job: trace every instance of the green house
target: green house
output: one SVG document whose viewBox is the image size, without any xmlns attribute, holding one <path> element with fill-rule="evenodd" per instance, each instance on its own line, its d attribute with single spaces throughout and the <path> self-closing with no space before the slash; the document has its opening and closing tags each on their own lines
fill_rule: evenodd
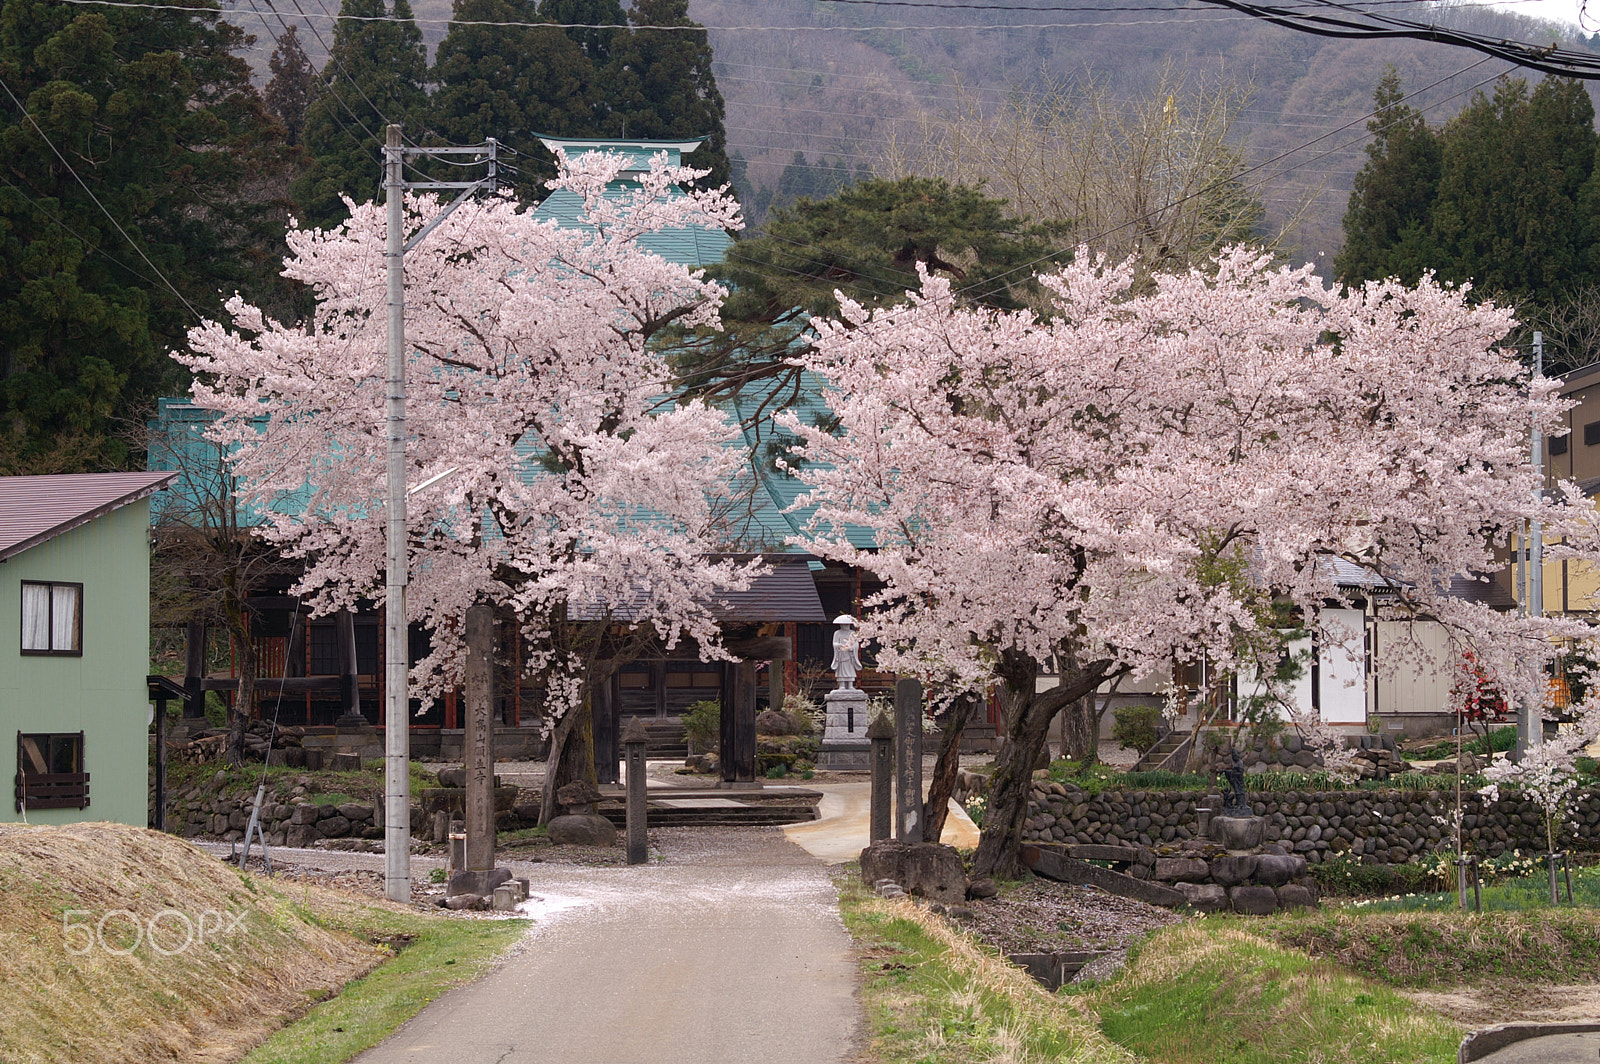
<svg viewBox="0 0 1600 1064">
<path fill-rule="evenodd" d="M 144 826 L 147 819 L 149 616 L 149 496 L 172 479 L 173 473 L 144 473 L 0 477 L 0 751 L 13 759 L 14 795 L 0 804 L 0 821 L 56 824 L 82 820 L 108 820 Z"/>
</svg>

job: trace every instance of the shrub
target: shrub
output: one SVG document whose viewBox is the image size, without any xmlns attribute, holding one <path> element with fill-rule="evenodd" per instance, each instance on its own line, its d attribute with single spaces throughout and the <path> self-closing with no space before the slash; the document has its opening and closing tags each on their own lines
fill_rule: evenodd
<svg viewBox="0 0 1600 1064">
<path fill-rule="evenodd" d="M 721 707 L 719 702 L 712 700 L 704 700 L 693 703 L 689 706 L 682 719 L 687 741 L 695 751 L 707 751 L 715 749 L 720 740 L 720 719 Z"/>
<path fill-rule="evenodd" d="M 1112 737 L 1122 747 L 1132 749 L 1142 755 L 1155 746 L 1160 738 L 1161 713 L 1159 707 L 1152 705 L 1128 705 L 1115 710 Z"/>
</svg>

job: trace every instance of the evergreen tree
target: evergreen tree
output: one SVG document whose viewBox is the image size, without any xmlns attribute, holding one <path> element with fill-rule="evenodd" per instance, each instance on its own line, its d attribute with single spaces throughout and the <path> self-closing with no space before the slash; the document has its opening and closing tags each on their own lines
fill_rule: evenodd
<svg viewBox="0 0 1600 1064">
<path fill-rule="evenodd" d="M 347 216 L 341 194 L 363 203 L 378 198 L 382 179 L 382 147 L 387 123 L 401 123 L 409 141 L 421 141 L 427 112 L 424 88 L 427 72 L 425 47 L 407 0 L 395 0 L 389 9 L 382 0 L 343 0 L 329 59 L 323 73 L 324 87 L 309 104 L 302 140 L 311 157 L 310 169 L 295 182 L 293 191 L 301 222 L 325 228 Z"/>
<path fill-rule="evenodd" d="M 307 110 L 317 87 L 316 72 L 299 43 L 296 26 L 290 25 L 278 40 L 277 45 L 269 59 L 269 68 L 272 74 L 264 92 L 264 101 L 268 111 L 282 122 L 287 134 L 287 143 L 292 146 L 299 144 L 306 119 Z"/>
<path fill-rule="evenodd" d="M 0 357 L 0 464 L 8 471 L 56 472 L 124 465 L 133 459 L 115 423 L 142 417 L 155 396 L 182 385 L 181 374 L 166 356 L 200 315 L 216 315 L 221 291 L 261 295 L 280 255 L 284 205 L 273 201 L 282 165 L 276 124 L 265 111 L 246 64 L 234 53 L 248 42 L 242 31 L 219 20 L 215 3 L 189 11 L 94 9 L 33 0 L 9 0 L 0 13 Z"/>
<path fill-rule="evenodd" d="M 1398 72 L 1391 66 L 1384 74 L 1374 94 L 1374 117 L 1366 124 L 1374 139 L 1366 148 L 1368 160 L 1355 178 L 1344 222 L 1345 242 L 1334 263 L 1337 276 L 1348 285 L 1397 275 L 1406 284 L 1414 284 L 1430 264 L 1428 228 L 1441 173 L 1441 147 L 1437 135 L 1428 126 L 1421 112 L 1405 103 Z"/>
<path fill-rule="evenodd" d="M 1581 82 L 1547 77 L 1530 92 L 1522 79 L 1502 79 L 1491 97 L 1481 94 L 1442 131 L 1442 174 L 1431 216 L 1439 277 L 1455 282 L 1470 281 L 1498 299 L 1545 301 L 1586 280 L 1581 193 L 1593 173 L 1600 140 L 1594 130 L 1594 109 Z"/>
<path fill-rule="evenodd" d="M 728 183 L 731 175 L 724 126 L 725 105 L 712 73 L 712 51 L 705 30 L 658 30 L 651 27 L 697 27 L 687 14 L 687 0 L 636 0 L 629 14 L 632 30 L 614 40 L 609 63 L 601 75 L 604 107 L 598 136 L 645 139 L 706 138 L 699 149 L 685 159 L 686 164 L 711 171 L 699 184 L 715 188 Z"/>
<path fill-rule="evenodd" d="M 814 316 L 835 316 L 840 311 L 835 291 L 869 306 L 892 302 L 918 286 L 917 267 L 953 279 L 971 302 L 1002 309 L 1019 309 L 1030 300 L 1034 270 L 1048 268 L 1063 228 L 1025 224 L 1008 213 L 1006 201 L 936 178 L 867 179 L 823 201 L 806 200 L 773 211 L 762 231 L 735 242 L 713 274 L 731 288 L 723 313 L 724 332 L 699 336 L 684 346 L 677 365 L 694 389 L 711 395 L 750 390 L 775 394 L 794 382 L 792 360 L 807 342 L 807 322 Z"/>
<path fill-rule="evenodd" d="M 567 37 L 582 48 L 587 59 L 598 70 L 604 68 L 610 60 L 612 47 L 619 33 L 625 33 L 627 16 L 618 0 L 540 0 L 539 11 L 543 21 L 573 27 L 563 30 Z M 617 26 L 617 30 L 588 28 L 597 26 Z"/>
<path fill-rule="evenodd" d="M 554 27 L 474 26 L 465 22 L 531 22 L 541 18 L 532 0 L 455 0 L 454 20 L 438 50 L 432 78 L 438 87 L 431 100 L 431 126 L 450 144 L 475 145 L 492 136 L 516 152 L 513 186 L 521 199 L 532 202 L 545 196 L 543 181 L 554 175 L 554 161 L 534 136 L 539 133 L 570 136 L 592 135 L 597 88 L 595 71 L 581 44 Z"/>
</svg>

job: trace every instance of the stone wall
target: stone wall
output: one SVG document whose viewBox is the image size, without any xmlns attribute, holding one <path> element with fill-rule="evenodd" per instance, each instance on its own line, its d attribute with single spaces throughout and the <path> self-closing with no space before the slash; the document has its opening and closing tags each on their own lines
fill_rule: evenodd
<svg viewBox="0 0 1600 1064">
<path fill-rule="evenodd" d="M 349 802 L 338 804 L 315 804 L 298 797 L 282 803 L 268 798 L 263 807 L 262 826 L 268 846 L 307 846 L 320 839 L 347 838 L 380 840 L 384 837 L 382 803 Z M 243 839 L 254 800 L 253 795 L 238 797 L 222 796 L 209 787 L 201 785 L 173 795 L 168 807 L 168 827 L 171 832 L 188 837 L 205 836 L 234 841 Z M 420 808 L 413 806 L 413 826 L 420 824 Z"/>
<path fill-rule="evenodd" d="M 1437 819 L 1454 809 L 1454 789 L 1446 791 L 1363 790 L 1319 792 L 1258 792 L 1249 794 L 1254 813 L 1265 818 L 1263 843 L 1275 843 L 1314 864 L 1344 853 L 1368 863 L 1401 863 L 1441 846 L 1447 830 Z M 1022 841 L 1162 847 L 1198 836 L 1198 807 L 1205 795 L 1198 791 L 1108 791 L 1092 796 L 1059 783 L 1034 783 Z M 1514 798 L 1488 804 L 1474 793 L 1463 795 L 1464 823 L 1469 851 L 1493 856 L 1515 849 L 1544 851 L 1545 841 L 1542 814 L 1533 802 Z M 1578 848 L 1600 848 L 1600 791 L 1582 795 L 1576 810 Z"/>
</svg>

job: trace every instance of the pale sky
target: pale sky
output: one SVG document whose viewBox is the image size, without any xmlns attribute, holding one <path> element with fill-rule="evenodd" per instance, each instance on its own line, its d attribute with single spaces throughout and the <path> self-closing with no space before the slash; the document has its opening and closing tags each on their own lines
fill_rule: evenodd
<svg viewBox="0 0 1600 1064">
<path fill-rule="evenodd" d="M 1580 0 L 1511 0 L 1511 2 L 1496 3 L 1495 6 L 1507 11 L 1571 23 L 1579 23 L 1578 15 Z M 1585 33 L 1591 34 L 1600 30 L 1600 0 L 1589 0 L 1588 13 L 1580 24 Z"/>
</svg>

